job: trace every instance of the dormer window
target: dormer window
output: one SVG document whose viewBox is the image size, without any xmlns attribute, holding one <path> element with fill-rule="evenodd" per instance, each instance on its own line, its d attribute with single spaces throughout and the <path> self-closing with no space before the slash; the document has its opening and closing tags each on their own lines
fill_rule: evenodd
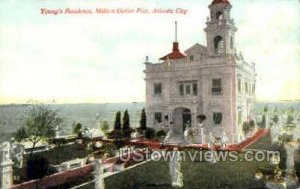
<svg viewBox="0 0 300 189">
<path fill-rule="evenodd" d="M 194 61 L 194 55 L 190 55 L 189 58 L 190 62 Z"/>
</svg>

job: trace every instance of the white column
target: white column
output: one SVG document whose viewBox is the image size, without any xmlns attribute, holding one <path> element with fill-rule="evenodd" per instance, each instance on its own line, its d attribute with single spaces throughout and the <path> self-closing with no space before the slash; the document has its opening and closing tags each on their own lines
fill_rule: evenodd
<svg viewBox="0 0 300 189">
<path fill-rule="evenodd" d="M 287 143 L 286 145 L 285 143 L 286 154 L 287 152 L 286 163 L 286 172 L 289 173 L 294 173 L 295 170 L 294 155 L 295 148 L 293 144 L 291 144 Z"/>
<path fill-rule="evenodd" d="M 94 166 L 95 182 L 95 189 L 105 189 L 104 177 L 103 176 L 104 171 L 103 166 L 102 167 L 98 159 L 95 159 L 93 166 Z"/>
<path fill-rule="evenodd" d="M 10 156 L 10 144 L 9 142 L 5 142 L 0 145 L 0 188 L 3 189 L 8 189 L 12 188 L 13 184 L 13 172 L 12 167 L 13 163 Z"/>
</svg>

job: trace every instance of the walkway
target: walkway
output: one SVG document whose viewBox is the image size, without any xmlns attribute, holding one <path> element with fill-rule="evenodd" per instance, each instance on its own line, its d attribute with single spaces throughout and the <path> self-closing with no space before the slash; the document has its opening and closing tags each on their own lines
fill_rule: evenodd
<svg viewBox="0 0 300 189">
<path fill-rule="evenodd" d="M 155 141 L 151 140 L 140 139 L 140 140 L 131 141 L 130 140 L 129 145 L 143 145 L 147 146 L 152 149 L 172 149 L 175 147 L 179 148 L 180 149 L 209 149 L 208 146 L 208 144 L 192 144 L 188 145 L 164 144 L 159 141 Z M 249 137 L 245 140 L 240 143 L 236 144 L 231 144 L 226 147 L 227 148 L 222 149 L 220 145 L 216 145 L 214 146 L 214 150 L 223 150 L 236 151 L 240 151 L 245 148 L 249 146 L 254 143 L 269 132 L 268 129 L 258 129 L 256 133 Z"/>
</svg>

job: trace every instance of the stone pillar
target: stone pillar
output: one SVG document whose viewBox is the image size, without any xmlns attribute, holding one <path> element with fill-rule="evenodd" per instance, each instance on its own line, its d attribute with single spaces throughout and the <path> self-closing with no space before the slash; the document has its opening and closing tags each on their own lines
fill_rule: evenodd
<svg viewBox="0 0 300 189">
<path fill-rule="evenodd" d="M 196 126 L 195 117 L 195 113 L 191 113 L 191 127 L 195 127 Z"/>
<path fill-rule="evenodd" d="M 286 162 L 286 170 L 287 176 L 286 174 L 285 179 L 287 184 L 287 188 L 298 188 L 299 184 L 298 183 L 298 178 L 295 173 L 294 153 L 295 149 L 299 148 L 298 147 L 298 144 L 292 143 L 288 143 L 284 145 L 287 153 Z"/>
<path fill-rule="evenodd" d="M 103 176 L 104 172 L 103 165 L 102 167 L 98 159 L 95 159 L 93 166 L 94 166 L 95 182 L 95 189 L 105 189 L 104 177 Z"/>
<path fill-rule="evenodd" d="M 267 128 L 269 128 L 269 116 L 266 112 L 265 117 L 265 123 L 264 127 Z"/>
<path fill-rule="evenodd" d="M 286 172 L 291 174 L 294 173 L 295 169 L 294 156 L 294 152 L 295 150 L 293 144 L 291 144 L 287 143 L 286 145 L 285 143 L 286 154 L 287 152 L 286 163 Z"/>
<path fill-rule="evenodd" d="M 60 134 L 58 125 L 57 127 L 56 125 L 55 132 L 55 138 L 59 138 Z"/>
<path fill-rule="evenodd" d="M 173 157 L 173 158 L 170 159 L 169 166 L 169 171 L 173 187 L 179 187 L 177 188 L 183 187 L 183 175 L 181 171 L 181 158 L 180 151 L 175 150 L 175 151 L 172 152 L 175 153 Z"/>
<path fill-rule="evenodd" d="M 201 127 L 200 128 L 201 142 L 200 140 L 201 144 L 204 144 L 205 143 L 205 139 L 203 138 L 205 138 L 204 129 L 205 128 Z"/>
<path fill-rule="evenodd" d="M 0 145 L 0 188 L 3 189 L 8 189 L 12 188 L 13 184 L 13 171 L 12 167 L 13 163 L 10 156 L 10 144 L 9 142 L 5 142 Z"/>
</svg>

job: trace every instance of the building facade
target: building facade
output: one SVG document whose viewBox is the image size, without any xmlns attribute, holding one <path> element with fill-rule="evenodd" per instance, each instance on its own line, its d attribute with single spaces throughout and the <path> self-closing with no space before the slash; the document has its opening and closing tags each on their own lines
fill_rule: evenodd
<svg viewBox="0 0 300 189">
<path fill-rule="evenodd" d="M 177 132 L 182 134 L 187 125 L 196 126 L 196 116 L 203 113 L 207 118 L 204 124 L 204 129 L 205 133 L 212 132 L 213 136 L 217 137 L 221 137 L 222 133 L 226 133 L 231 143 L 235 143 L 240 141 L 242 136 L 242 123 L 254 119 L 255 91 L 255 64 L 246 62 L 243 58 L 241 54 L 237 54 L 235 46 L 235 34 L 237 29 L 233 20 L 230 15 L 232 5 L 226 0 L 215 0 L 209 5 L 210 15 L 206 22 L 207 26 L 204 30 L 206 32 L 207 42 L 206 46 L 197 43 L 188 49 L 182 54 L 179 49 L 179 44 L 176 38 L 173 44 L 172 52 L 161 58 L 159 63 L 151 63 L 146 59 L 145 79 L 146 83 L 146 103 L 147 123 L 148 127 L 159 129 L 165 120 L 165 116 L 168 116 L 169 120 L 174 121 L 174 126 Z"/>
</svg>

